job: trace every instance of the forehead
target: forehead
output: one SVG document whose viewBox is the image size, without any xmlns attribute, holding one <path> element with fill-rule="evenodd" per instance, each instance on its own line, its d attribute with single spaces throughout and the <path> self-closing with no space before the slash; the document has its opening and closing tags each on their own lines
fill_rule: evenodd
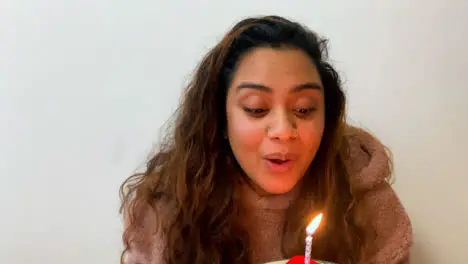
<svg viewBox="0 0 468 264">
<path fill-rule="evenodd" d="M 284 48 L 275 48 L 256 48 L 242 56 L 239 62 L 235 73 L 232 80 L 231 86 L 235 86 L 241 82 L 248 82 L 259 83 L 272 88 L 286 87 L 290 88 L 292 86 L 299 85 L 303 83 L 312 82 L 321 84 L 320 77 L 316 67 L 311 58 L 304 52 L 298 49 Z"/>
</svg>

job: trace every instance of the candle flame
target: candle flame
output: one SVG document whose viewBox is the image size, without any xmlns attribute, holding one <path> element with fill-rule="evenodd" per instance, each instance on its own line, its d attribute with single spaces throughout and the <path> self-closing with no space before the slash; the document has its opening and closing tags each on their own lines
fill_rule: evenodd
<svg viewBox="0 0 468 264">
<path fill-rule="evenodd" d="M 312 235 L 316 230 L 319 226 L 322 219 L 323 214 L 321 213 L 315 217 L 307 227 L 306 230 L 307 235 Z"/>
</svg>

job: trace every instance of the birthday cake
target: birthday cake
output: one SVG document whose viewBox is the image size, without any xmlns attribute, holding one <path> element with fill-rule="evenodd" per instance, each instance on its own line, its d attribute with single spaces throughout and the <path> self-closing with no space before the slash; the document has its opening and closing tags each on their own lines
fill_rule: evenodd
<svg viewBox="0 0 468 264">
<path fill-rule="evenodd" d="M 281 261 L 277 261 L 265 263 L 266 264 L 288 264 L 286 263 L 290 260 L 279 260 Z M 315 260 L 316 263 L 323 264 L 333 264 L 335 263 L 325 261 Z"/>
<path fill-rule="evenodd" d="M 294 259 L 289 259 L 276 261 L 265 263 L 266 264 L 295 264 L 304 263 L 303 260 L 303 258 L 299 259 L 301 260 L 297 259 L 298 260 L 296 261 L 292 260 Z M 315 260 L 313 261 L 311 261 L 310 264 L 316 264 L 314 263 L 323 264 L 336 264 L 334 263 L 325 261 Z"/>
</svg>

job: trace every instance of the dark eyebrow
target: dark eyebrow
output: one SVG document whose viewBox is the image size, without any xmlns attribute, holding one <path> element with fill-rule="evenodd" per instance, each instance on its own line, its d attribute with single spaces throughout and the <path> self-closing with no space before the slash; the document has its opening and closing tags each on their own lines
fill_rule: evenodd
<svg viewBox="0 0 468 264">
<path fill-rule="evenodd" d="M 314 82 L 309 82 L 297 86 L 293 88 L 291 92 L 299 92 L 305 90 L 322 90 L 322 86 L 318 83 Z"/>
<path fill-rule="evenodd" d="M 248 82 L 244 82 L 237 86 L 237 91 L 239 91 L 243 89 L 252 89 L 268 92 L 272 93 L 270 92 L 274 91 L 269 87 L 264 85 L 253 83 Z"/>
<path fill-rule="evenodd" d="M 267 86 L 260 84 L 248 82 L 244 82 L 237 86 L 237 91 L 244 89 L 253 89 L 271 93 L 273 92 L 273 89 Z M 293 88 L 290 92 L 298 92 L 311 89 L 312 90 L 322 90 L 322 86 L 319 84 L 315 82 L 307 82 L 309 83 L 304 83 L 297 86 Z"/>
</svg>

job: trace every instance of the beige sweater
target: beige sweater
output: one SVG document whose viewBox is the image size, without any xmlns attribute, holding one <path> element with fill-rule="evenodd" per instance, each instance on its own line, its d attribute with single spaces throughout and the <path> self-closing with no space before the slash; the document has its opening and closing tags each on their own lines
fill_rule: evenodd
<svg viewBox="0 0 468 264">
<path fill-rule="evenodd" d="M 369 134 L 359 129 L 351 129 L 347 136 L 351 146 L 351 156 L 353 160 L 353 166 L 356 171 L 356 177 L 352 182 L 352 186 L 361 190 L 368 191 L 363 202 L 373 214 L 369 227 L 377 235 L 373 244 L 380 248 L 371 260 L 367 260 L 365 264 L 405 264 L 409 263 L 410 248 L 412 244 L 412 230 L 410 221 L 400 201 L 391 187 L 385 180 L 389 173 L 389 165 L 384 146 Z M 242 190 L 245 205 L 249 207 L 250 215 L 245 216 L 252 227 L 248 230 L 252 240 L 254 259 L 257 263 L 261 263 L 278 260 L 284 258 L 281 251 L 282 235 L 282 228 L 285 212 L 295 196 L 294 190 L 287 194 L 265 197 L 260 197 L 246 185 Z M 125 258 L 125 264 L 163 264 L 161 254 L 164 244 L 162 237 L 155 237 L 150 252 L 146 253 L 136 247 L 130 249 Z M 150 225 L 154 225 L 154 217 L 149 216 L 144 220 Z"/>
</svg>

